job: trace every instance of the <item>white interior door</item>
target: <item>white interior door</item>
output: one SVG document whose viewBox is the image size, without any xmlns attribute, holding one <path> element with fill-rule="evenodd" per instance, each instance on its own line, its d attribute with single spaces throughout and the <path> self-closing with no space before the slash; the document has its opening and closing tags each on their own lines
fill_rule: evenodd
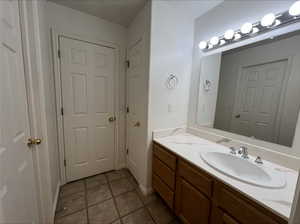
<svg viewBox="0 0 300 224">
<path fill-rule="evenodd" d="M 139 40 L 135 45 L 128 49 L 128 53 L 129 67 L 127 71 L 127 111 L 127 147 L 128 151 L 127 160 L 127 165 L 130 170 L 138 180 L 138 170 L 137 166 L 139 158 L 139 152 L 143 146 L 143 132 L 140 128 L 146 128 L 142 121 L 143 109 L 146 108 L 144 96 L 140 94 L 145 91 L 143 85 L 144 64 L 143 51 L 143 40 Z"/>
<path fill-rule="evenodd" d="M 93 175 L 114 169 L 115 133 L 114 90 L 114 74 L 115 60 L 114 49 L 64 37 L 60 37 L 61 61 L 62 98 L 63 108 L 64 134 L 65 147 L 66 171 L 67 181 L 70 181 Z"/>
<path fill-rule="evenodd" d="M 30 133 L 29 133 L 28 110 L 24 72 L 24 68 L 22 52 L 20 24 L 19 21 L 19 10 L 18 1 L 14 0 L 2 0 L 0 3 L 0 39 L 1 43 L 0 60 L 1 77 L 0 88 L 0 223 L 38 223 L 36 191 L 33 168 L 32 151 L 28 148 L 27 143 Z"/>
<path fill-rule="evenodd" d="M 235 105 L 235 112 L 232 118 L 232 131 L 239 134 L 267 141 L 276 142 L 276 130 L 275 130 L 278 112 L 280 104 L 281 95 L 283 91 L 283 82 L 287 65 L 287 60 L 282 60 L 265 64 L 246 67 L 242 69 L 238 87 L 239 89 L 237 93 L 237 101 Z"/>
</svg>

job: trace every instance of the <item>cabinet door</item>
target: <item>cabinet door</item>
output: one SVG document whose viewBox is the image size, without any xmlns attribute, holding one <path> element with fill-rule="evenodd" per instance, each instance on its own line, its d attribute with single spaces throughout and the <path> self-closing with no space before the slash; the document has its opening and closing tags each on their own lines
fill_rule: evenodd
<svg viewBox="0 0 300 224">
<path fill-rule="evenodd" d="M 215 206 L 213 206 L 212 211 L 211 220 L 211 224 L 240 224 L 240 223 L 230 216 L 227 213 L 220 209 Z"/>
<path fill-rule="evenodd" d="M 184 223 L 189 224 L 209 224 L 210 206 L 210 200 L 203 194 L 198 190 L 182 178 L 178 176 L 176 184 L 175 205 L 175 210 L 176 214 Z"/>
</svg>

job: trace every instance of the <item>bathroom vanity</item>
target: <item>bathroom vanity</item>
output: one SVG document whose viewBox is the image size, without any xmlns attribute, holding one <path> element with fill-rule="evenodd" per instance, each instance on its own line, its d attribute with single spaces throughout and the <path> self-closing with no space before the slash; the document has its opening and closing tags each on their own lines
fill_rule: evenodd
<svg viewBox="0 0 300 224">
<path fill-rule="evenodd" d="M 294 186 L 297 179 L 296 171 L 286 170 L 284 174 L 286 181 L 285 186 L 278 188 L 265 188 L 245 183 L 222 173 L 214 169 L 201 159 L 200 153 L 206 152 L 217 149 L 230 154 L 229 149 L 218 144 L 187 134 L 181 135 L 154 139 L 153 146 L 152 186 L 155 192 L 157 192 L 166 203 L 184 223 L 193 224 L 254 224 L 271 224 L 288 223 L 290 209 L 288 205 L 290 200 L 293 198 Z M 274 168 L 270 162 L 266 166 Z"/>
</svg>

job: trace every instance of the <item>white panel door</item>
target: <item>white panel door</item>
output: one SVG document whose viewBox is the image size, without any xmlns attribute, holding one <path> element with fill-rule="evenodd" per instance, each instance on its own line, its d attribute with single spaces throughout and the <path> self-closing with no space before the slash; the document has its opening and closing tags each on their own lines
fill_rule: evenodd
<svg viewBox="0 0 300 224">
<path fill-rule="evenodd" d="M 63 117 L 64 125 L 64 130 L 66 170 L 67 181 L 70 181 L 93 175 L 114 169 L 115 132 L 114 101 L 114 70 L 115 62 L 114 49 L 64 37 L 60 37 L 61 61 L 62 99 L 64 113 Z M 109 118 L 112 118 L 111 122 Z"/>
<path fill-rule="evenodd" d="M 235 112 L 233 115 L 232 131 L 236 133 L 256 138 L 267 141 L 276 142 L 276 124 L 278 112 L 280 104 L 281 95 L 283 90 L 283 83 L 288 60 L 282 60 L 261 65 L 257 65 L 243 68 L 239 83 L 238 101 L 235 106 Z"/>
<path fill-rule="evenodd" d="M 127 144 L 128 152 L 127 161 L 127 165 L 130 170 L 138 180 L 138 161 L 140 157 L 140 152 L 143 147 L 143 139 L 144 137 L 141 128 L 145 128 L 145 124 L 142 124 L 142 116 L 144 113 L 143 111 L 146 107 L 145 103 L 144 98 L 140 93 L 144 93 L 143 86 L 144 61 L 143 54 L 143 39 L 138 42 L 128 50 L 128 57 L 130 65 L 127 71 L 127 104 L 128 108 L 127 115 Z"/>
<path fill-rule="evenodd" d="M 37 203 L 33 165 L 32 152 L 27 145 L 27 140 L 30 134 L 29 129 L 26 89 L 25 82 L 21 40 L 21 34 L 19 20 L 19 12 L 18 1 L 12 0 L 2 0 L 0 3 L 0 40 L 1 44 L 0 59 L 1 78 L 0 85 L 0 223 L 38 223 L 37 207 Z"/>
</svg>

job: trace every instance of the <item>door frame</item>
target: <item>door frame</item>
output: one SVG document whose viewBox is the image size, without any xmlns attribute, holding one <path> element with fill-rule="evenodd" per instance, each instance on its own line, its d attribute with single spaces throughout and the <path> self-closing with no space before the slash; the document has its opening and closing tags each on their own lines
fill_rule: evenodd
<svg viewBox="0 0 300 224">
<path fill-rule="evenodd" d="M 79 35 L 71 34 L 56 29 L 50 28 L 51 35 L 52 51 L 53 69 L 55 84 L 56 113 L 57 121 L 58 136 L 59 158 L 60 170 L 61 184 L 67 183 L 65 160 L 64 130 L 63 125 L 63 118 L 61 114 L 62 102 L 62 97 L 61 74 L 61 68 L 60 59 L 58 56 L 58 52 L 60 49 L 59 42 L 59 38 L 63 37 L 84 42 L 114 49 L 115 50 L 114 81 L 114 113 L 116 117 L 114 132 L 115 136 L 114 147 L 114 169 L 119 169 L 120 167 L 118 163 L 121 149 L 119 149 L 119 137 L 118 135 L 120 127 L 119 93 L 119 87 L 120 85 L 119 80 L 120 68 L 119 63 L 120 49 L 119 45 L 111 42 L 100 40 L 92 40 L 88 38 L 83 37 Z"/>
<path fill-rule="evenodd" d="M 126 166 L 131 172 L 136 179 L 139 180 L 140 177 L 139 176 L 137 170 L 131 170 L 130 167 L 131 167 L 129 161 L 129 133 L 130 133 L 129 129 L 131 128 L 133 128 L 128 125 L 128 112 L 126 111 L 126 123 L 125 121 L 126 126 L 125 137 L 126 157 Z M 144 45 L 143 40 L 144 42 L 144 36 L 141 36 L 135 40 L 129 45 L 126 48 L 126 61 L 128 62 L 130 61 L 129 54 L 130 50 L 134 47 L 140 43 L 143 45 L 143 52 L 144 50 Z M 127 110 L 128 106 L 129 108 L 128 101 L 129 94 L 128 89 L 128 81 L 129 75 L 128 77 L 129 70 L 128 65 L 127 63 L 126 72 L 125 84 L 126 102 L 126 110 Z"/>
<path fill-rule="evenodd" d="M 290 78 L 291 71 L 292 67 L 293 56 L 289 56 L 285 57 L 279 57 L 269 58 L 265 60 L 258 63 L 255 61 L 251 63 L 239 65 L 238 68 L 238 77 L 236 83 L 235 93 L 235 97 L 231 116 L 230 126 L 230 130 L 232 130 L 234 123 L 235 116 L 238 112 L 238 106 L 237 108 L 240 98 L 241 86 L 242 72 L 243 68 L 254 66 L 262 65 L 270 63 L 282 61 L 286 60 L 287 61 L 287 65 L 284 76 L 283 81 L 283 85 L 282 90 L 280 96 L 278 108 L 277 113 L 276 111 L 275 128 L 274 134 L 272 137 L 278 141 L 278 139 L 280 131 L 280 123 L 282 115 L 282 111 L 284 106 L 284 97 L 286 93 L 288 81 Z"/>
<path fill-rule="evenodd" d="M 39 15 L 38 17 L 39 9 L 36 1 L 24 1 L 18 0 L 19 8 L 22 51 L 23 57 L 25 86 L 27 95 L 29 122 L 29 132 L 31 136 L 43 138 L 43 144 L 34 146 L 31 151 L 32 153 L 34 173 L 35 189 L 37 198 L 38 218 L 41 222 L 50 222 L 54 221 L 56 202 L 52 197 L 51 190 L 51 180 L 49 166 L 49 159 L 47 153 L 47 141 L 45 138 L 45 131 L 47 128 L 44 118 L 45 112 L 43 105 L 44 100 L 43 87 L 43 73 L 41 65 L 42 62 L 37 59 L 41 58 L 40 39 L 38 30 L 39 28 Z"/>
</svg>

